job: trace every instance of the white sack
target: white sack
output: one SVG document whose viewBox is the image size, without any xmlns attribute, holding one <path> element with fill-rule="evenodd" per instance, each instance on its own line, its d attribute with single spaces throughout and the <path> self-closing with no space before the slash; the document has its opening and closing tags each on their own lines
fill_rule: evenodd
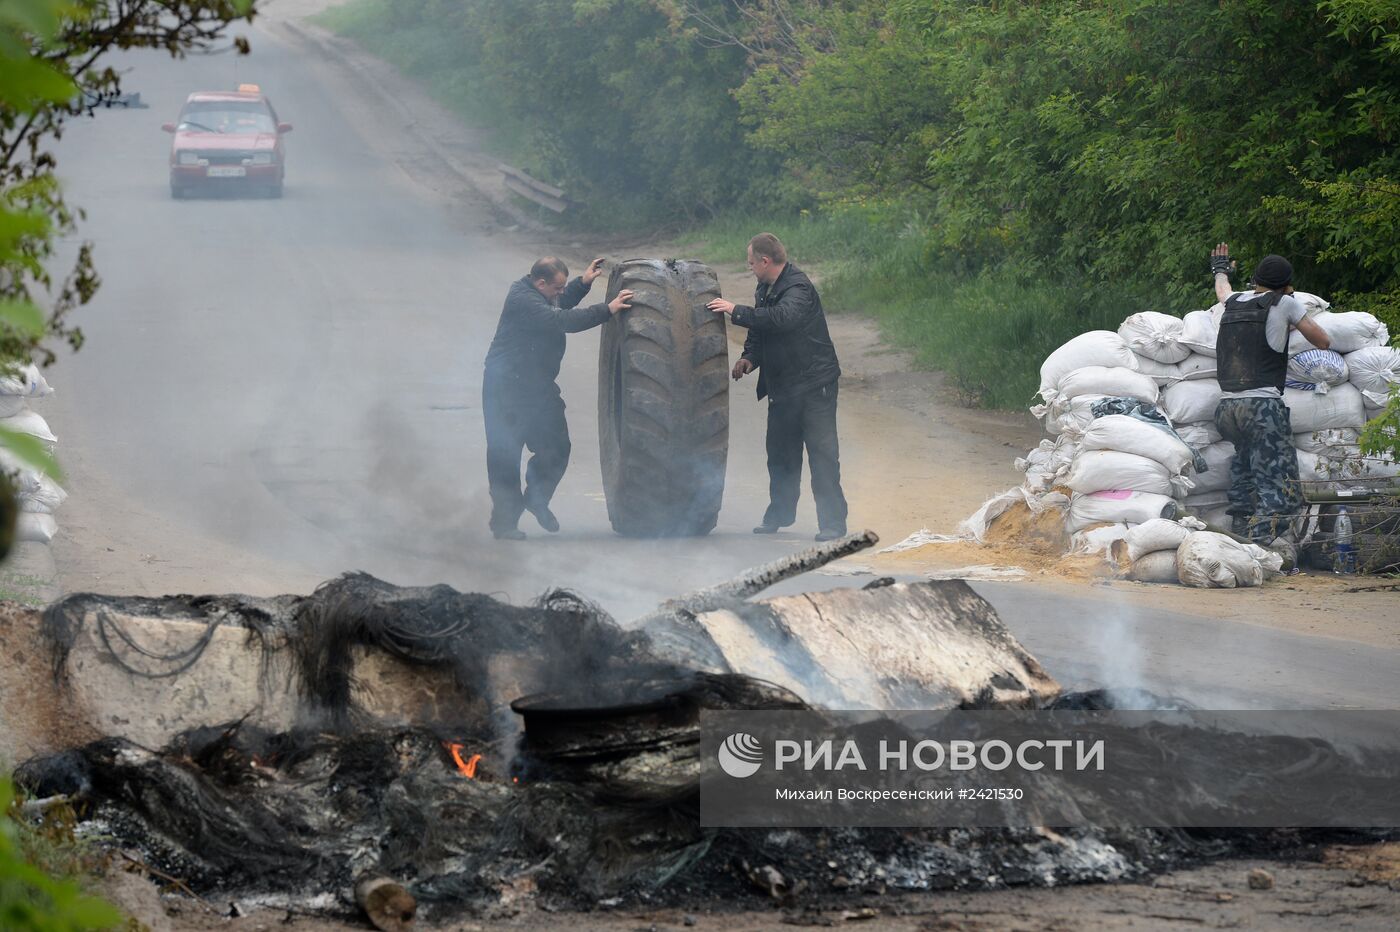
<svg viewBox="0 0 1400 932">
<path fill-rule="evenodd" d="M 1045 416 L 1046 432 L 1053 436 L 1063 434 L 1076 440 L 1095 418 L 1091 410 L 1092 405 L 1110 396 L 1098 395 L 1082 395 L 1067 402 L 1058 402 L 1054 405 L 1034 407 L 1030 409 L 1032 414 L 1038 417 Z"/>
<path fill-rule="evenodd" d="M 1330 350 L 1308 350 L 1289 358 L 1287 377 L 1298 382 L 1314 384 L 1319 393 L 1326 393 L 1330 387 L 1348 381 L 1349 373 L 1348 363 L 1341 354 Z"/>
<path fill-rule="evenodd" d="M 1116 523 L 1077 532 L 1072 535 L 1069 553 L 1103 557 L 1108 560 L 1112 549 L 1129 531 L 1128 524 Z"/>
<path fill-rule="evenodd" d="M 21 512 L 17 518 L 15 529 L 15 539 L 19 541 L 29 541 L 49 544 L 57 530 L 57 524 L 52 515 L 32 512 Z"/>
<path fill-rule="evenodd" d="M 1173 478 L 1161 463 L 1143 456 L 1109 450 L 1098 450 L 1082 453 L 1073 461 L 1064 483 L 1075 492 L 1086 493 L 1113 490 L 1128 490 L 1172 495 L 1176 488 Z"/>
<path fill-rule="evenodd" d="M 0 425 L 13 430 L 30 435 L 48 444 L 55 444 L 58 438 L 51 432 L 44 418 L 36 412 L 27 409 L 15 415 L 0 419 Z"/>
<path fill-rule="evenodd" d="M 1183 317 L 1183 330 L 1178 342 L 1198 354 L 1210 357 L 1216 356 L 1216 345 L 1220 320 L 1223 313 L 1223 304 L 1218 303 L 1209 310 L 1192 311 Z"/>
<path fill-rule="evenodd" d="M 1183 441 L 1193 449 L 1198 450 L 1223 439 L 1213 419 L 1189 424 L 1178 424 L 1174 428 Z"/>
<path fill-rule="evenodd" d="M 1197 516 L 1206 511 L 1229 506 L 1228 489 L 1215 489 L 1207 491 L 1194 491 L 1183 500 L 1183 505 L 1186 511 Z"/>
<path fill-rule="evenodd" d="M 1351 353 L 1346 358 L 1349 369 L 1351 383 L 1361 391 L 1368 406 L 1381 407 L 1386 403 L 1394 386 L 1400 383 L 1400 349 L 1384 346 L 1362 348 Z"/>
<path fill-rule="evenodd" d="M 1138 371 L 1154 380 L 1159 387 L 1181 378 L 1180 368 L 1179 364 L 1165 364 L 1145 356 L 1135 354 L 1138 365 Z"/>
<path fill-rule="evenodd" d="M 1177 382 L 1163 388 L 1161 408 L 1174 425 L 1214 420 L 1216 409 L 1221 399 L 1221 389 L 1218 381 L 1212 378 Z"/>
<path fill-rule="evenodd" d="M 1329 337 L 1331 350 L 1344 354 L 1352 353 L 1366 347 L 1383 346 L 1389 343 L 1389 334 L 1385 325 L 1371 313 L 1353 311 L 1340 313 L 1325 312 L 1315 315 L 1312 319 Z M 1302 333 L 1295 330 L 1289 336 L 1288 355 L 1295 355 L 1306 350 L 1315 348 Z"/>
<path fill-rule="evenodd" d="M 1193 352 L 1188 358 L 1178 365 L 1179 377 L 1184 380 L 1203 379 L 1216 379 L 1218 363 L 1213 356 Z"/>
<path fill-rule="evenodd" d="M 1062 379 L 1054 393 L 1055 397 L 1046 399 L 1058 403 L 1086 395 L 1121 397 L 1130 397 L 1153 403 L 1157 402 L 1159 393 L 1156 382 L 1149 376 L 1132 369 L 1120 367 L 1087 366 L 1069 373 Z"/>
<path fill-rule="evenodd" d="M 1200 510 L 1197 515 L 1200 521 L 1206 525 L 1208 530 L 1217 530 L 1223 532 L 1231 529 L 1233 522 L 1233 517 L 1226 506 Z"/>
<path fill-rule="evenodd" d="M 1233 444 L 1223 440 L 1210 444 L 1199 451 L 1205 460 L 1208 468 L 1205 472 L 1195 474 L 1195 485 L 1191 494 L 1197 495 L 1229 488 L 1231 466 L 1236 452 Z"/>
<path fill-rule="evenodd" d="M 1048 490 L 1060 480 L 1079 451 L 1079 444 L 1067 436 L 1061 436 L 1054 440 L 1042 440 L 1036 449 L 1029 452 L 1025 458 L 1018 458 L 1015 462 L 1015 467 L 1026 474 L 1025 488 L 1034 492 L 1043 492 Z"/>
<path fill-rule="evenodd" d="M 1130 315 L 1118 329 L 1118 334 L 1135 354 L 1148 357 L 1160 363 L 1173 364 L 1181 362 L 1190 354 L 1190 349 L 1181 345 L 1179 340 L 1183 330 L 1183 321 L 1179 318 L 1161 313 L 1148 311 Z"/>
<path fill-rule="evenodd" d="M 1325 456 L 1345 456 L 1349 450 L 1356 447 L 1360 434 L 1357 429 L 1344 428 L 1342 429 L 1328 429 L 1294 433 L 1293 444 L 1298 450 Z"/>
<path fill-rule="evenodd" d="M 1121 565 L 1133 564 L 1149 553 L 1160 551 L 1170 551 L 1173 555 L 1186 536 L 1193 531 L 1204 530 L 1204 524 L 1193 518 L 1187 517 L 1176 521 L 1165 519 L 1154 519 L 1133 527 L 1129 530 L 1120 543 L 1113 546 L 1112 551 L 1115 560 Z M 1173 580 L 1175 580 L 1175 565 L 1173 561 Z"/>
<path fill-rule="evenodd" d="M 1183 475 L 1193 464 L 1192 452 L 1186 444 L 1169 433 L 1138 418 L 1126 415 L 1108 415 L 1094 420 L 1085 430 L 1080 440 L 1081 449 L 1085 451 L 1100 450 L 1114 450 L 1149 458 L 1163 465 L 1170 475 Z"/>
<path fill-rule="evenodd" d="M 1046 394 L 1055 392 L 1062 378 L 1075 370 L 1088 366 L 1123 367 L 1136 370 L 1137 362 L 1131 351 L 1116 333 L 1104 330 L 1086 332 L 1070 340 L 1049 355 L 1041 367 L 1040 393 L 1048 402 L 1052 396 Z"/>
<path fill-rule="evenodd" d="M 1325 394 L 1289 388 L 1283 390 L 1283 399 L 1289 410 L 1291 429 L 1295 434 L 1327 429 L 1360 429 L 1365 423 L 1363 396 L 1355 387 L 1347 383 L 1337 386 Z"/>
<path fill-rule="evenodd" d="M 1282 557 L 1255 545 L 1240 543 L 1225 535 L 1207 531 L 1197 531 L 1188 535 L 1178 549 L 1176 560 L 1179 581 L 1184 585 L 1200 588 L 1229 588 L 1259 586 L 1267 576 L 1279 574 L 1282 564 Z"/>
<path fill-rule="evenodd" d="M 1105 491 L 1086 494 L 1075 493 L 1071 498 L 1065 526 L 1072 533 L 1098 523 L 1115 523 L 1138 524 L 1154 518 L 1175 517 L 1178 509 L 1177 503 L 1169 495 L 1132 491 Z"/>
<path fill-rule="evenodd" d="M 1300 480 L 1306 481 L 1327 481 L 1332 487 L 1347 488 L 1346 480 L 1361 480 L 1354 488 L 1365 488 L 1367 483 L 1363 480 L 1387 480 L 1400 476 L 1400 464 L 1382 455 L 1362 453 L 1358 447 L 1338 450 L 1330 455 L 1322 455 L 1300 450 L 1298 454 Z"/>
<path fill-rule="evenodd" d="M 1069 500 L 1061 493 L 1053 492 L 1042 495 L 1033 494 L 1020 487 L 1016 487 L 994 496 L 988 500 L 972 515 L 960 522 L 953 535 L 930 535 L 912 546 L 918 546 L 928 542 L 984 541 L 988 527 L 1009 508 L 1018 503 L 1024 503 L 1034 515 L 1039 515 L 1048 509 L 1065 510 Z M 901 548 L 897 545 L 880 552 L 893 552 Z"/>
<path fill-rule="evenodd" d="M 1295 290 L 1292 296 L 1302 304 L 1305 310 L 1305 316 L 1311 317 L 1330 309 L 1330 302 L 1316 295 Z"/>
<path fill-rule="evenodd" d="M 6 395 L 30 397 L 44 397 L 54 392 L 36 365 L 31 363 L 6 373 L 0 369 L 0 395 Z"/>
<path fill-rule="evenodd" d="M 0 394 L 0 418 L 12 417 L 19 414 L 28 408 L 26 396 Z"/>
<path fill-rule="evenodd" d="M 1177 554 L 1175 549 L 1155 551 L 1145 554 L 1131 564 L 1124 575 L 1129 580 L 1152 583 L 1178 583 Z"/>
<path fill-rule="evenodd" d="M 16 497 L 20 511 L 44 514 L 52 514 L 69 496 L 60 486 L 46 475 L 36 474 L 32 488 L 16 492 Z"/>
</svg>

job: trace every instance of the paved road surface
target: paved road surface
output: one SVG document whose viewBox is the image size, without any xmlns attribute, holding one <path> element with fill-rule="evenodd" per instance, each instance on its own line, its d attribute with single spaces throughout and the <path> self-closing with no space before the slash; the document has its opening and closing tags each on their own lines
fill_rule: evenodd
<svg viewBox="0 0 1400 932">
<path fill-rule="evenodd" d="M 388 144 L 365 140 L 376 113 L 352 88 L 347 99 L 327 89 L 332 69 L 260 33 L 251 59 L 222 55 L 173 62 L 152 54 L 129 58 L 128 90 L 139 90 L 151 109 L 107 112 L 74 124 L 58 149 L 71 200 L 89 211 L 80 235 L 95 242 L 103 289 L 81 316 L 88 346 L 51 373 L 60 392 L 45 409 L 60 436 L 75 501 L 102 502 L 106 519 L 161 522 L 175 559 L 225 561 L 224 552 L 253 552 L 297 579 L 326 578 L 353 567 L 405 584 L 443 583 L 526 599 L 555 584 L 577 588 L 626 619 L 661 599 L 794 550 L 815 530 L 806 499 L 799 534 L 757 539 L 748 532 L 765 503 L 761 415 L 746 386 L 733 397 L 732 448 L 725 505 L 717 532 L 700 541 L 628 542 L 611 534 L 601 494 L 594 418 L 597 332 L 572 336 L 562 379 L 574 442 L 573 462 L 555 504 L 565 532 L 549 538 L 524 520 L 530 542 L 504 545 L 489 538 L 479 391 L 480 365 L 506 289 L 543 247 L 490 230 L 489 218 L 414 181 L 417 157 L 391 120 L 379 124 Z M 1400 654 L 1184 615 L 1126 611 L 1093 591 L 1071 598 L 1020 584 L 978 584 L 1032 651 L 1068 685 L 1125 684 L 1169 690 L 1201 701 L 1237 705 L 1400 707 Z M 191 90 L 232 85 L 259 81 L 295 130 L 288 139 L 289 167 L 285 199 L 170 199 L 164 169 L 169 137 L 159 131 Z M 842 426 L 846 445 L 880 443 L 848 418 Z M 78 553 L 96 522 L 67 530 Z M 231 568 L 216 590 L 239 590 L 241 579 Z M 846 584 L 832 577 L 809 577 L 803 587 Z"/>
</svg>

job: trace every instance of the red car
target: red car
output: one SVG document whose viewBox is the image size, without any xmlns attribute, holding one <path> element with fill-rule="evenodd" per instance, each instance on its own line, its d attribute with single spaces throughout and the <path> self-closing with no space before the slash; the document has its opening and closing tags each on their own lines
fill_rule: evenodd
<svg viewBox="0 0 1400 932">
<path fill-rule="evenodd" d="M 178 123 L 163 123 L 163 130 L 174 134 L 169 158 L 171 195 L 178 199 L 194 188 L 214 189 L 228 186 L 261 191 L 272 197 L 280 197 L 283 191 L 285 156 L 282 136 L 293 129 L 290 123 L 280 122 L 270 102 L 256 85 L 244 84 L 236 91 L 206 91 L 191 94 L 182 108 Z"/>
</svg>

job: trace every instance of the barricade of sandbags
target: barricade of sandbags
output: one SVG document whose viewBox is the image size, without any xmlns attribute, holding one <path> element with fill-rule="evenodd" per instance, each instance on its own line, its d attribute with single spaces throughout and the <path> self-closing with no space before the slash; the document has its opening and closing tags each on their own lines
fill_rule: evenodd
<svg viewBox="0 0 1400 932">
<path fill-rule="evenodd" d="M 53 514 L 66 498 L 68 494 L 50 478 L 17 458 L 11 451 L 0 447 L 0 470 L 10 477 L 20 512 L 16 522 L 16 540 L 49 543 L 57 530 L 57 524 Z M 51 395 L 53 390 L 37 367 L 31 363 L 0 372 L 0 426 L 33 437 L 51 451 L 58 440 L 41 414 L 29 407 L 29 402 Z"/>
<path fill-rule="evenodd" d="M 1105 555 L 1130 579 L 1233 588 L 1256 585 L 1280 568 L 1282 557 L 1209 530 L 1230 528 L 1229 492 L 1236 448 L 1222 438 L 1214 418 L 1222 397 L 1215 356 L 1223 303 L 1179 317 L 1147 310 L 1129 315 L 1116 331 L 1096 330 L 1075 337 L 1048 355 L 1040 370 L 1040 403 L 1031 409 L 1051 436 L 1015 464 L 1026 476 L 1016 495 L 1038 510 L 1050 503 L 1062 514 L 1073 554 Z M 1306 312 L 1329 336 L 1333 345 L 1322 351 L 1293 333 L 1284 402 L 1288 409 L 1305 490 L 1318 484 L 1400 477 L 1400 464 L 1359 453 L 1359 432 L 1400 384 L 1400 350 L 1389 348 L 1387 327 L 1370 313 L 1333 311 L 1324 297 L 1295 291 Z M 983 527 L 1008 496 L 993 498 L 970 522 Z"/>
</svg>

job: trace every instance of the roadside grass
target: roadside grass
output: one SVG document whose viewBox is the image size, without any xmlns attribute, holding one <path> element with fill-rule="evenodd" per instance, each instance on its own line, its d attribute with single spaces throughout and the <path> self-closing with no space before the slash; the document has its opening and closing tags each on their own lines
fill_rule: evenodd
<svg viewBox="0 0 1400 932">
<path fill-rule="evenodd" d="M 785 216 L 738 214 L 719 218 L 694 233 L 700 257 L 709 262 L 742 262 L 748 238 L 764 229 L 782 239 L 794 261 L 812 268 L 821 276 L 823 304 L 832 313 L 858 311 L 875 317 L 889 343 L 911 350 L 919 366 L 944 371 L 965 405 L 1007 409 L 1029 406 L 1038 387 L 1040 364 L 1051 351 L 1072 337 L 1092 329 L 1116 329 L 1126 315 L 1147 308 L 1117 292 L 1095 294 L 1010 267 L 986 268 L 974 273 L 957 269 L 928 250 L 929 232 L 917 215 L 888 208 L 856 206 Z"/>
</svg>

